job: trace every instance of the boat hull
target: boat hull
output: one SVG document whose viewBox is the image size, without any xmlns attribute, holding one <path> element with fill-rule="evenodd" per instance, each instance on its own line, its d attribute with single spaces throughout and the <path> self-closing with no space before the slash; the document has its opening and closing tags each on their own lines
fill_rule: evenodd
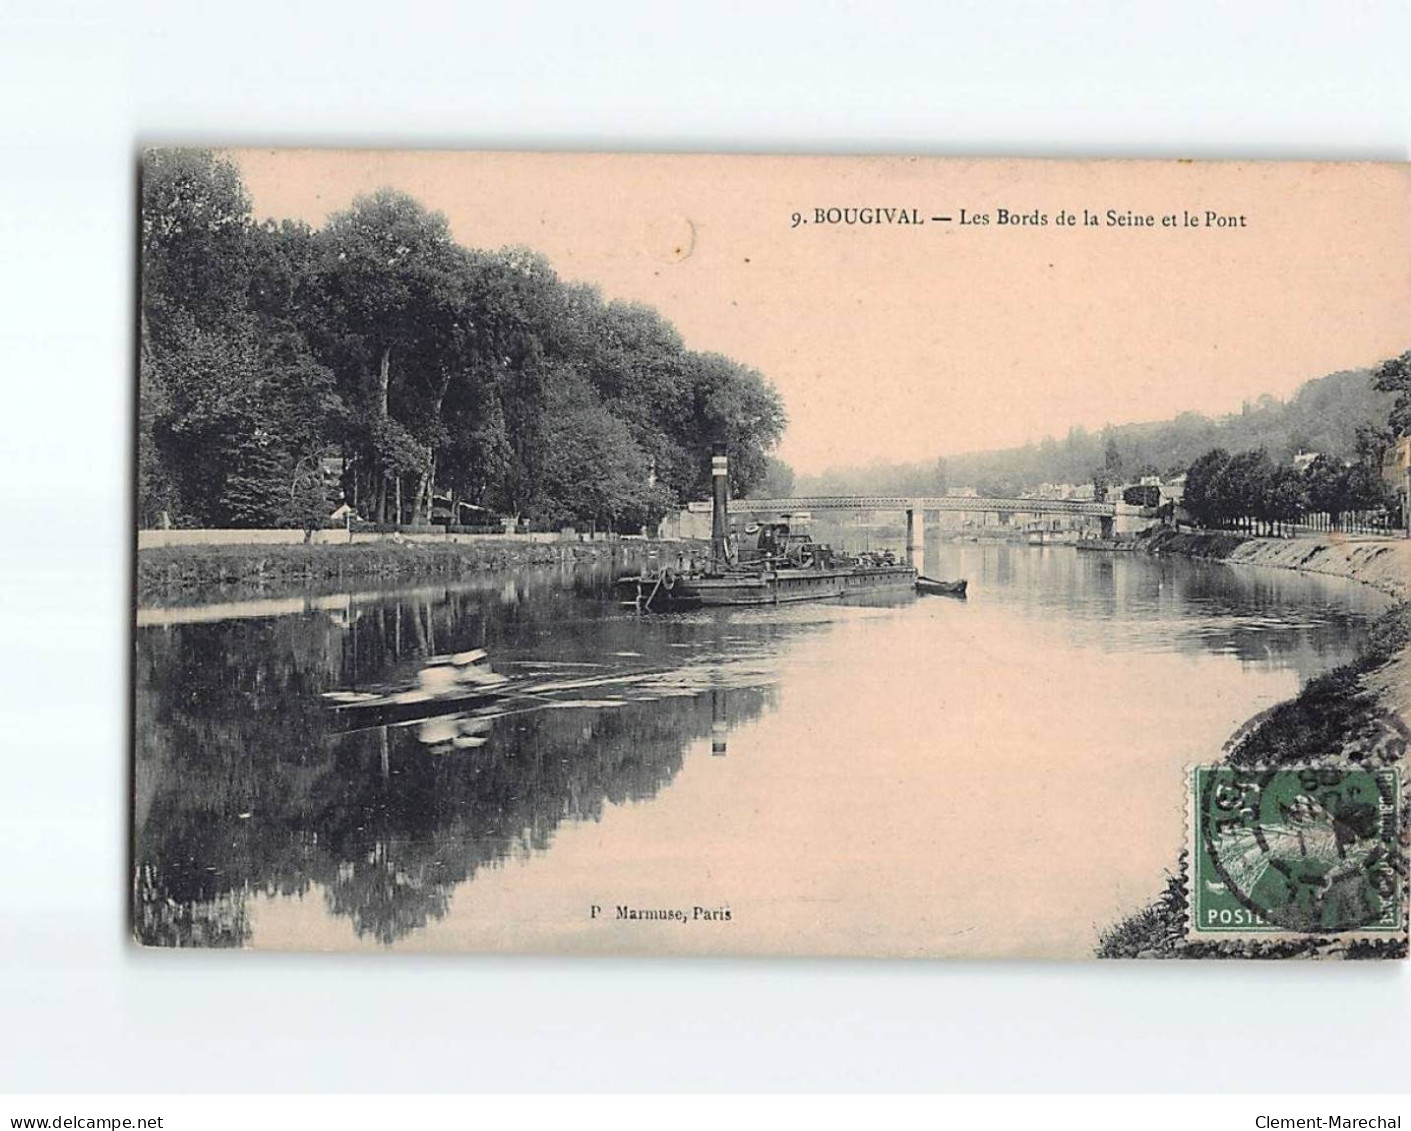
<svg viewBox="0 0 1411 1131">
<path fill-rule="evenodd" d="M 837 600 L 879 592 L 913 590 L 917 572 L 908 566 L 878 566 L 847 569 L 776 570 L 757 573 L 675 578 L 672 585 L 658 587 L 646 580 L 640 581 L 642 604 L 654 610 L 712 607 L 764 606 L 808 601 Z"/>
<path fill-rule="evenodd" d="M 924 594 L 964 598 L 967 593 L 968 582 L 964 579 L 953 581 L 941 581 L 924 577 L 918 577 L 916 584 L 917 592 Z"/>
</svg>

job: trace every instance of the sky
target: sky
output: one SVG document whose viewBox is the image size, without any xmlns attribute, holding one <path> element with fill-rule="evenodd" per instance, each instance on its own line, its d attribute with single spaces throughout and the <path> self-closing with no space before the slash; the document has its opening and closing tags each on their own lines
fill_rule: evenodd
<svg viewBox="0 0 1411 1131">
<path fill-rule="evenodd" d="M 778 454 L 801 473 L 1012 446 L 1084 427 L 1168 418 L 1186 410 L 1221 415 L 1265 393 L 1287 398 L 1303 381 L 1341 369 L 1367 366 L 1411 348 L 1411 175 L 1405 165 L 1265 163 L 986 161 L 898 158 L 482 153 L 418 151 L 233 150 L 258 218 L 300 218 L 315 225 L 382 185 L 404 190 L 447 217 L 456 238 L 468 246 L 527 245 L 546 255 L 564 278 L 596 284 L 606 297 L 648 302 L 678 326 L 689 348 L 721 352 L 763 371 L 783 396 L 790 422 Z M 817 208 L 914 209 L 919 225 L 814 223 Z M 1155 217 L 1155 227 L 1109 225 L 1107 210 Z M 998 223 L 1001 210 L 1047 217 L 1042 226 Z M 1244 222 L 1208 227 L 1206 210 Z M 1056 223 L 1063 210 L 1080 219 L 1073 227 Z M 1100 220 L 1096 228 L 1080 224 L 1085 209 Z"/>
</svg>

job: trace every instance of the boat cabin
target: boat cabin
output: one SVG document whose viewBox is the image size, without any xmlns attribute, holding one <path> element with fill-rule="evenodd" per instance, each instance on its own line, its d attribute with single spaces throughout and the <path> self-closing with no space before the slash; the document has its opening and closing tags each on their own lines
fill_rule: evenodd
<svg viewBox="0 0 1411 1131">
<path fill-rule="evenodd" d="M 745 535 L 757 534 L 754 547 L 750 550 L 741 539 L 741 565 L 768 562 L 778 566 L 797 568 L 825 567 L 830 564 L 832 555 L 829 547 L 815 543 L 809 535 L 792 531 L 788 521 L 759 523 L 756 531 L 753 523 L 745 528 Z"/>
</svg>

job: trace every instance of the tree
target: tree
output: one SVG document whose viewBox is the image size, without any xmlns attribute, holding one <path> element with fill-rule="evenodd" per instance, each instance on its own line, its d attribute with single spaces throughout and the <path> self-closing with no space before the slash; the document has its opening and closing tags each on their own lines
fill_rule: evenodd
<svg viewBox="0 0 1411 1131">
<path fill-rule="evenodd" d="M 529 512 L 536 503 L 545 451 L 550 376 L 556 365 L 571 355 L 565 327 L 571 321 L 561 282 L 546 259 L 524 248 L 508 248 L 493 254 L 472 254 L 468 265 L 466 302 L 475 315 L 470 329 L 472 354 L 471 382 L 464 391 L 496 419 L 485 434 L 501 463 L 487 500 L 514 516 Z"/>
<path fill-rule="evenodd" d="M 139 520 L 156 523 L 167 517 L 209 525 L 268 526 L 288 524 L 296 467 L 323 454 L 345 413 L 331 372 L 314 359 L 299 327 L 311 235 L 305 225 L 253 226 L 248 198 L 232 164 L 206 151 L 156 150 L 147 154 L 143 170 L 143 305 L 139 405 Z"/>
<path fill-rule="evenodd" d="M 1132 485 L 1122 489 L 1122 501 L 1128 505 L 1154 509 L 1160 505 L 1160 488 L 1155 485 Z"/>
<path fill-rule="evenodd" d="M 1304 470 L 1304 493 L 1311 511 L 1321 514 L 1327 514 L 1334 530 L 1341 528 L 1342 513 L 1350 509 L 1351 497 L 1347 471 L 1341 461 L 1333 459 L 1326 455 L 1321 455 Z"/>
<path fill-rule="evenodd" d="M 1394 494 L 1385 481 L 1382 470 L 1384 454 L 1394 439 L 1393 432 L 1387 428 L 1368 424 L 1358 427 L 1356 437 L 1356 457 L 1347 470 L 1349 509 L 1364 516 L 1371 514 L 1380 516 L 1395 509 L 1396 502 Z"/>
<path fill-rule="evenodd" d="M 1106 439 L 1104 447 L 1104 462 L 1103 469 L 1109 481 L 1114 484 L 1121 481 L 1123 463 L 1119 448 L 1115 437 L 1109 434 Z"/>
<path fill-rule="evenodd" d="M 1304 477 L 1291 465 L 1278 465 L 1273 471 L 1269 485 L 1269 495 L 1265 508 L 1265 514 L 1268 520 L 1274 523 L 1281 533 L 1290 525 L 1300 521 L 1307 506 Z"/>
<path fill-rule="evenodd" d="M 481 379 L 475 371 L 468 371 L 448 391 L 442 419 L 446 432 L 445 444 L 437 451 L 437 471 L 451 498 L 452 522 L 460 522 L 460 503 L 464 501 L 476 506 L 486 506 L 508 475 L 513 456 L 498 388 L 493 381 Z"/>
<path fill-rule="evenodd" d="M 257 391 L 260 373 L 259 346 L 247 327 L 233 331 L 200 329 L 188 311 L 174 311 L 164 335 L 167 345 L 146 350 L 142 363 L 144 384 L 160 392 L 160 408 L 153 413 L 147 442 L 171 483 L 171 502 L 176 514 L 201 525 L 222 526 L 245 517 L 248 484 L 239 488 L 243 497 L 232 505 L 226 498 L 227 485 L 242 479 L 273 479 L 266 451 L 269 438 L 261 433 Z"/>
<path fill-rule="evenodd" d="M 1224 474 L 1230 459 L 1229 453 L 1223 449 L 1217 448 L 1209 451 L 1194 461 L 1188 469 L 1182 502 L 1184 507 L 1198 525 L 1209 527 L 1220 525 L 1228 519 L 1227 504 L 1222 489 Z"/>
<path fill-rule="evenodd" d="M 1398 356 L 1382 362 L 1373 372 L 1373 387 L 1379 391 L 1394 394 L 1395 399 L 1388 417 L 1388 425 L 1396 436 L 1411 434 L 1411 350 Z"/>
<path fill-rule="evenodd" d="M 211 524 L 239 528 L 264 528 L 284 526 L 288 521 L 290 510 L 289 470 L 280 452 L 265 432 L 257 431 L 240 437 L 240 445 L 229 453 L 230 459 Z"/>
<path fill-rule="evenodd" d="M 333 377 L 295 343 L 279 340 L 262 346 L 249 324 L 237 331 L 201 332 L 183 311 L 173 321 L 177 330 L 167 348 L 152 353 L 145 361 L 153 387 L 160 387 L 163 399 L 150 424 L 150 451 L 169 478 L 169 509 L 193 522 L 207 526 L 266 527 L 289 525 L 288 502 L 300 465 L 315 462 L 329 450 L 329 436 L 343 416 L 343 406 L 333 389 Z"/>
<path fill-rule="evenodd" d="M 137 420 L 138 436 L 136 458 L 137 497 L 137 520 L 140 527 L 150 527 L 168 524 L 180 511 L 178 487 L 171 470 L 162 456 L 155 441 L 156 428 L 169 412 L 165 388 L 158 375 L 150 350 L 144 341 L 139 366 Z"/>
<path fill-rule="evenodd" d="M 313 532 L 321 528 L 334 508 L 333 496 L 324 478 L 320 461 L 300 463 L 296 468 L 283 510 L 283 517 L 287 524 L 303 530 L 306 544 L 311 541 Z"/>
<path fill-rule="evenodd" d="M 1360 460 L 1347 468 L 1348 509 L 1364 514 L 1389 510 L 1395 505 L 1392 493 L 1383 479 L 1379 465 Z"/>
<path fill-rule="evenodd" d="M 242 316 L 248 269 L 249 201 L 233 165 L 204 150 L 152 149 L 144 155 L 141 183 L 141 303 L 138 424 L 138 518 L 142 523 L 216 519 L 219 487 L 226 470 L 223 460 L 241 429 L 250 430 L 245 386 L 253 379 L 255 350 Z"/>
<path fill-rule="evenodd" d="M 633 440 L 628 427 L 610 413 L 588 381 L 572 369 L 556 372 L 551 385 L 546 453 L 543 471 L 541 519 L 555 525 L 583 523 L 614 530 L 624 519 L 637 520 L 651 508 L 648 462 Z M 661 512 L 649 519 L 629 522 L 632 527 L 660 521 Z"/>
<path fill-rule="evenodd" d="M 684 434 L 692 451 L 696 471 L 688 497 L 708 497 L 710 487 L 708 451 L 711 443 L 722 439 L 729 448 L 731 491 L 736 497 L 746 497 L 765 474 L 767 456 L 781 437 L 786 419 L 780 396 L 758 371 L 716 353 L 688 353 L 682 360 L 691 393 L 693 410 Z"/>
<path fill-rule="evenodd" d="M 793 470 L 788 464 L 774 456 L 766 456 L 766 467 L 764 476 L 755 489 L 755 497 L 768 498 L 787 498 L 792 496 L 794 491 L 795 477 Z"/>
<path fill-rule="evenodd" d="M 184 311 L 198 329 L 207 330 L 228 326 L 240 317 L 249 280 L 250 202 L 234 165 L 204 149 L 150 149 L 144 154 L 141 176 L 141 257 L 142 309 L 148 332 L 165 343 L 168 331 L 175 331 L 174 314 Z"/>
<path fill-rule="evenodd" d="M 1227 515 L 1232 518 L 1243 520 L 1247 528 L 1253 525 L 1253 520 L 1267 520 L 1267 504 L 1274 465 L 1264 449 L 1239 453 L 1231 457 L 1225 467 L 1219 483 L 1219 490 L 1223 497 Z"/>
<path fill-rule="evenodd" d="M 390 487 L 400 496 L 403 475 L 422 473 L 429 457 L 418 465 L 404 458 L 410 450 L 403 442 L 405 429 L 391 430 L 393 390 L 415 369 L 441 376 L 445 352 L 456 339 L 459 317 L 464 317 L 463 264 L 443 215 L 429 211 L 412 197 L 389 189 L 357 198 L 349 210 L 334 215 L 318 236 L 319 285 L 326 313 L 341 331 L 346 393 L 366 419 L 364 459 L 378 522 L 387 520 Z"/>
<path fill-rule="evenodd" d="M 264 338 L 260 355 L 261 373 L 256 387 L 263 427 L 285 453 L 291 466 L 311 463 L 336 450 L 336 440 L 347 429 L 350 413 L 338 392 L 335 374 L 313 357 L 305 340 L 294 330 L 281 330 Z"/>
</svg>

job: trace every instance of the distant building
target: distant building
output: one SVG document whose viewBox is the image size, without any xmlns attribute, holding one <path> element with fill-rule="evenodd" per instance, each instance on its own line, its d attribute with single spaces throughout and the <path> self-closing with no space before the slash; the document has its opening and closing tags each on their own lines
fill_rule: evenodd
<svg viewBox="0 0 1411 1131">
<path fill-rule="evenodd" d="M 658 537 L 664 540 L 696 539 L 708 541 L 711 537 L 712 525 L 712 504 L 709 500 L 688 502 L 685 507 L 674 513 L 668 514 L 663 520 L 658 529 Z"/>
<path fill-rule="evenodd" d="M 1035 491 L 1036 497 L 1050 499 L 1090 499 L 1092 495 L 1092 486 L 1089 482 L 1086 486 L 1086 493 L 1083 493 L 1083 486 L 1070 483 L 1044 483 Z"/>
<path fill-rule="evenodd" d="M 1314 451 L 1301 451 L 1294 454 L 1291 461 L 1294 469 L 1301 472 L 1304 471 L 1320 457 L 1321 453 Z"/>
</svg>

